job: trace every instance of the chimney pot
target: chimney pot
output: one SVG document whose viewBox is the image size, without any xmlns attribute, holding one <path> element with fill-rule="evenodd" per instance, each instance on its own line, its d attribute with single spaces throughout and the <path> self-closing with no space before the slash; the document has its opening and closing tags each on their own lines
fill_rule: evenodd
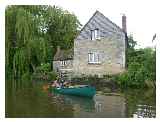
<svg viewBox="0 0 160 122">
<path fill-rule="evenodd" d="M 122 16 L 122 28 L 123 32 L 127 33 L 126 21 L 126 17 L 124 13 Z"/>
<path fill-rule="evenodd" d="M 57 51 L 59 54 L 60 50 L 60 46 L 57 46 Z"/>
</svg>

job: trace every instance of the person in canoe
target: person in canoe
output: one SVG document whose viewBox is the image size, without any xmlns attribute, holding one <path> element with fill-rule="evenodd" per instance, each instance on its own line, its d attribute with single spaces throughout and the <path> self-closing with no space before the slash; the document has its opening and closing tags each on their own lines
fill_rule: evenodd
<svg viewBox="0 0 160 122">
<path fill-rule="evenodd" d="M 58 88 L 69 87 L 70 86 L 70 82 L 63 80 L 65 79 L 59 78 L 57 75 L 57 80 L 51 82 L 51 86 L 54 87 L 58 87 L 56 88 L 60 87 Z"/>
<path fill-rule="evenodd" d="M 53 81 L 51 83 L 52 88 L 53 87 L 60 87 L 60 85 L 57 80 Z"/>
</svg>

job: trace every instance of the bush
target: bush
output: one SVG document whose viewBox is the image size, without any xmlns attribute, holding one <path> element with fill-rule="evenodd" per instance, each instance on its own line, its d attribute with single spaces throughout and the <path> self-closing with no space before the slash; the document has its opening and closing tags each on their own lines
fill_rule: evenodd
<svg viewBox="0 0 160 122">
<path fill-rule="evenodd" d="M 44 64 L 42 63 L 41 65 L 37 67 L 35 72 L 38 73 L 46 73 L 50 71 L 51 69 L 51 64 L 49 63 Z"/>
<path fill-rule="evenodd" d="M 32 78 L 37 81 L 43 81 L 41 80 L 45 81 L 48 81 L 55 80 L 57 76 L 57 74 L 53 71 L 51 71 L 51 64 L 47 63 L 46 64 L 42 64 L 36 68 L 35 72 L 33 73 Z"/>
<path fill-rule="evenodd" d="M 53 72 L 49 72 L 46 74 L 48 77 L 48 81 L 56 80 L 57 74 L 56 73 L 52 71 Z"/>
<path fill-rule="evenodd" d="M 51 81 L 56 79 L 57 75 L 56 73 L 51 71 L 52 72 L 48 72 L 44 74 L 45 73 L 33 73 L 32 78 L 33 80 L 38 81 Z"/>
<path fill-rule="evenodd" d="M 127 87 L 128 85 L 129 78 L 127 73 L 123 73 L 123 74 L 118 75 L 117 79 L 117 83 L 120 87 L 124 88 L 122 87 Z"/>
<path fill-rule="evenodd" d="M 130 56 L 127 56 L 129 62 L 128 63 L 128 68 L 127 72 L 124 73 L 119 75 L 118 78 L 117 84 L 118 84 L 122 87 L 130 87 L 143 88 L 147 86 L 149 89 L 150 85 L 149 87 L 150 84 L 153 89 L 153 87 L 155 82 L 154 82 L 156 78 L 156 68 L 155 63 L 156 65 L 155 58 L 155 51 L 151 49 L 145 48 L 146 49 L 132 50 L 132 53 L 128 54 Z"/>
</svg>

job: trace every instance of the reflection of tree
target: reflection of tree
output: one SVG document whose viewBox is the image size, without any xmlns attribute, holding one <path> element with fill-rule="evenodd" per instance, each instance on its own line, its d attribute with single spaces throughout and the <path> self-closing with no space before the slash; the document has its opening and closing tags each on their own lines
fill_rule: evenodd
<svg viewBox="0 0 160 122">
<path fill-rule="evenodd" d="M 7 104 L 6 115 L 8 117 L 73 117 L 73 106 L 71 105 L 65 105 L 63 102 L 63 98 L 59 97 L 60 98 L 53 99 L 52 97 L 48 97 L 47 93 L 42 91 L 42 86 L 37 83 L 35 87 L 26 89 L 24 89 L 15 94 L 16 95 L 16 99 L 13 100 L 12 98 L 13 98 L 12 96 L 8 97 L 10 98 Z M 53 101 L 56 100 L 58 101 Z"/>
<path fill-rule="evenodd" d="M 54 110 L 53 114 L 52 112 L 54 118 L 55 117 L 61 117 L 59 118 L 64 117 L 73 117 L 74 112 L 73 107 L 74 106 L 70 104 L 66 104 L 65 101 L 65 100 L 63 96 L 64 95 L 53 94 L 55 95 L 51 96 L 49 101 L 50 101 L 51 106 L 53 106 L 52 110 Z"/>
<path fill-rule="evenodd" d="M 136 111 L 133 115 L 133 117 L 137 117 L 139 118 L 143 117 L 141 118 L 150 117 L 151 118 L 152 116 L 152 118 L 155 117 L 156 117 L 155 108 L 153 106 L 143 105 L 137 105 L 137 107 Z"/>
<path fill-rule="evenodd" d="M 130 89 L 132 90 L 127 90 L 123 93 L 125 93 L 126 101 L 126 108 L 127 106 L 126 112 L 128 117 L 135 117 L 139 115 L 140 113 L 145 115 L 142 117 L 155 117 L 154 115 L 156 110 L 155 109 L 156 100 L 155 93 L 153 90 L 146 90 L 142 89 L 140 90 Z M 151 106 L 153 107 L 150 107 Z"/>
</svg>

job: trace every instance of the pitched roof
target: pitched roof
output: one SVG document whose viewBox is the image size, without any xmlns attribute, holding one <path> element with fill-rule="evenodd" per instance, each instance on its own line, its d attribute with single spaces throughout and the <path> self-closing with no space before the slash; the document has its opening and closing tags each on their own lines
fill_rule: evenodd
<svg viewBox="0 0 160 122">
<path fill-rule="evenodd" d="M 88 21 L 83 27 L 80 31 L 78 35 L 81 33 L 88 24 L 88 22 L 89 24 L 91 20 L 98 14 L 102 16 L 104 18 L 110 23 L 116 27 L 119 31 L 124 32 L 121 27 L 120 27 L 109 19 L 109 18 L 103 15 L 102 13 L 97 10 L 96 11 Z M 76 39 L 78 36 L 75 38 Z"/>
<path fill-rule="evenodd" d="M 97 11 L 98 12 L 103 16 L 111 23 L 121 31 L 124 32 L 121 27 L 120 27 L 115 23 L 111 21 L 108 17 L 104 16 L 101 12 Z"/>
<path fill-rule="evenodd" d="M 55 55 L 53 60 L 56 61 L 68 60 L 72 60 L 73 58 L 73 56 L 74 52 L 72 47 L 71 49 L 67 50 L 61 50 L 63 49 L 57 50 L 57 51 Z"/>
</svg>

